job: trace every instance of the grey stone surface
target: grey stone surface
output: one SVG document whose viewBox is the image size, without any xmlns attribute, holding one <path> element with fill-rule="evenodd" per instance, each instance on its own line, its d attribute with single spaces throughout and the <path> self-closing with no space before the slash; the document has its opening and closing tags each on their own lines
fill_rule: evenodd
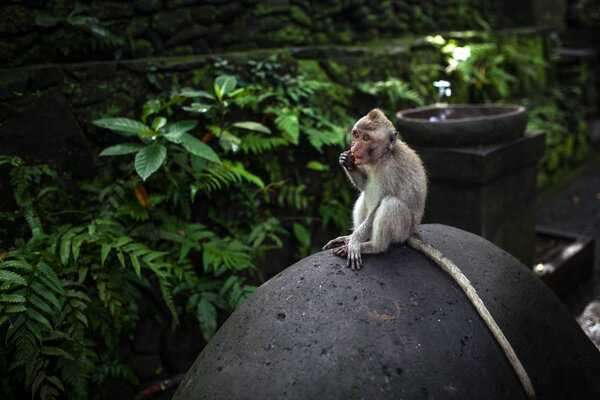
<svg viewBox="0 0 600 400">
<path fill-rule="evenodd" d="M 533 263 L 535 232 L 535 215 L 534 204 L 536 193 L 536 163 L 543 154 L 545 147 L 545 134 L 541 131 L 531 131 L 525 137 L 504 143 L 477 147 L 414 147 L 422 158 L 429 177 L 430 184 L 425 214 L 425 222 L 448 224 L 482 236 L 509 252 L 527 265 Z"/>
<path fill-rule="evenodd" d="M 525 393 L 499 346 L 458 285 L 435 264 L 420 253 L 398 244 L 383 254 L 364 257 L 364 270 L 353 272 L 343 267 L 344 261 L 327 252 L 317 253 L 294 264 L 264 284 L 234 312 L 199 356 L 176 392 L 174 399 L 356 399 L 367 398 L 390 399 L 525 399 Z M 516 259 L 480 237 L 444 225 L 423 225 L 421 235 L 456 263 L 471 281 L 524 364 L 540 399 L 600 398 L 600 383 L 596 377 L 600 366 L 600 355 L 553 293 Z"/>
</svg>

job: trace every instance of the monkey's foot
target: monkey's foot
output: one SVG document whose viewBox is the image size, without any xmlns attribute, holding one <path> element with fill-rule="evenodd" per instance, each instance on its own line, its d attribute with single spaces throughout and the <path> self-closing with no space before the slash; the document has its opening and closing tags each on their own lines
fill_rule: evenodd
<svg viewBox="0 0 600 400">
<path fill-rule="evenodd" d="M 347 257 L 346 266 L 352 269 L 353 270 L 360 270 L 362 266 L 362 259 L 360 251 L 360 249 L 355 249 L 351 247 L 348 247 L 347 252 Z"/>
<path fill-rule="evenodd" d="M 349 236 L 341 236 L 331 240 L 326 244 L 322 247 L 322 250 L 326 250 L 331 248 L 338 244 L 342 244 L 345 245 L 347 244 L 349 240 Z"/>
</svg>

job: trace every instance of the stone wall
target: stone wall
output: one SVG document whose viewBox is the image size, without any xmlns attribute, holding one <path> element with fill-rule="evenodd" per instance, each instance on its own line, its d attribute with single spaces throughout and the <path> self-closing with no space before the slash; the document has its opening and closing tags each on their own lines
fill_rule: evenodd
<svg viewBox="0 0 600 400">
<path fill-rule="evenodd" d="M 357 43 L 371 40 L 442 31 L 480 29 L 484 20 L 493 27 L 529 24 L 527 6 L 521 4 L 516 15 L 511 9 L 512 5 L 500 0 L 482 2 L 475 0 L 406 0 L 402 1 L 346 0 L 320 1 L 312 0 L 239 0 L 235 1 L 213 0 L 150 0 L 120 1 L 83 0 L 78 4 L 71 0 L 14 0 L 3 2 L 0 8 L 0 66 L 15 66 L 54 62 L 75 62 L 85 60 L 129 59 L 142 57 L 186 55 L 289 46 Z"/>
</svg>

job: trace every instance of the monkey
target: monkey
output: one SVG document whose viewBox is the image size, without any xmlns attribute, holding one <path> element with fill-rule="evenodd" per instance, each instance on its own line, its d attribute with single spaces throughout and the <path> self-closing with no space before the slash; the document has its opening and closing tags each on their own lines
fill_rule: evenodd
<svg viewBox="0 0 600 400">
<path fill-rule="evenodd" d="M 354 270 L 360 270 L 363 266 L 362 255 L 382 253 L 393 243 L 405 243 L 434 261 L 457 282 L 482 318 L 498 342 L 512 366 L 529 398 L 535 399 L 536 395 L 529 377 L 514 350 L 468 279 L 456 265 L 433 246 L 422 240 L 418 233 L 418 229 L 424 214 L 427 191 L 427 176 L 422 161 L 415 151 L 399 138 L 394 126 L 381 110 L 375 108 L 356 122 L 351 131 L 350 149 L 341 153 L 339 157 L 339 162 L 351 182 L 360 192 L 353 209 L 352 216 L 353 232 L 349 235 L 341 236 L 331 240 L 323 246 L 323 250 L 329 249 L 335 256 L 346 257 L 346 266 Z"/>
</svg>

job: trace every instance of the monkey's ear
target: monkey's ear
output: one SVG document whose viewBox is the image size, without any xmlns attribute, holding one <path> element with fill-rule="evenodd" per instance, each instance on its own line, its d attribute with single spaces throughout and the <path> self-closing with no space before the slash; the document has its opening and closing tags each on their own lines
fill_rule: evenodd
<svg viewBox="0 0 600 400">
<path fill-rule="evenodd" d="M 398 135 L 398 131 L 394 131 L 390 133 L 389 140 L 390 140 L 389 145 L 389 149 L 392 150 L 393 150 L 394 146 L 395 146 Z"/>
</svg>

